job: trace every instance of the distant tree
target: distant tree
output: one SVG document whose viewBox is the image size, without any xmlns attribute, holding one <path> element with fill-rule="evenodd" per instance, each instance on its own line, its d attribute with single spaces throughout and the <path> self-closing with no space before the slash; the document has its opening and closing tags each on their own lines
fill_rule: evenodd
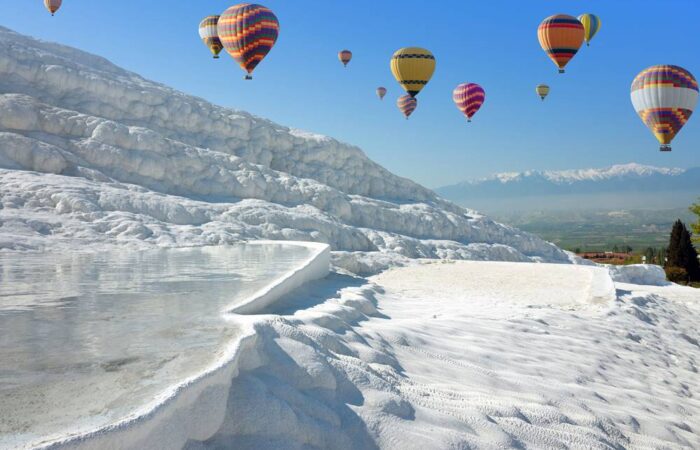
<svg viewBox="0 0 700 450">
<path fill-rule="evenodd" d="M 671 234 L 666 265 L 667 268 L 679 268 L 684 269 L 687 274 L 688 281 L 700 281 L 700 263 L 697 252 L 692 243 L 692 235 L 682 222 L 678 219 L 674 224 Z"/>
<path fill-rule="evenodd" d="M 700 244 L 700 203 L 695 203 L 690 209 L 691 211 L 698 216 L 698 220 L 696 223 L 692 224 L 692 229 L 695 234 L 695 236 L 694 241 L 699 244 Z"/>
<path fill-rule="evenodd" d="M 580 247 L 576 247 L 574 250 L 574 253 L 579 254 L 581 253 L 581 251 Z"/>
<path fill-rule="evenodd" d="M 614 245 L 613 250 L 613 252 L 618 253 L 619 251 L 619 249 L 617 245 Z"/>
<path fill-rule="evenodd" d="M 666 257 L 665 266 L 672 267 L 682 267 L 679 265 L 680 257 L 680 243 L 681 235 L 684 225 L 681 220 L 677 220 L 673 225 L 670 237 L 669 244 Z"/>
<path fill-rule="evenodd" d="M 655 262 L 656 252 L 652 247 L 648 247 L 645 251 L 644 255 L 646 258 L 646 262 L 649 264 L 654 264 Z"/>
<path fill-rule="evenodd" d="M 628 254 L 633 252 L 633 248 L 631 246 L 627 245 L 626 245 L 624 249 L 625 249 L 625 253 L 629 253 Z"/>
</svg>

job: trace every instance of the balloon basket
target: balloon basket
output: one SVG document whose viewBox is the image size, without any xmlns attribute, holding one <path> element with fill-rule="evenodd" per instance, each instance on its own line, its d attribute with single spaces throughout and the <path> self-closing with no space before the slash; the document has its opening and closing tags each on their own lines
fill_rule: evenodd
<svg viewBox="0 0 700 450">
<path fill-rule="evenodd" d="M 561 74 L 565 73 L 565 70 L 563 69 L 559 69 L 559 73 Z"/>
<path fill-rule="evenodd" d="M 663 152 L 671 152 L 672 150 L 671 146 L 669 145 L 663 145 L 660 147 L 660 151 Z"/>
<path fill-rule="evenodd" d="M 252 75 L 248 74 L 243 78 L 246 80 L 251 80 L 253 79 Z"/>
</svg>

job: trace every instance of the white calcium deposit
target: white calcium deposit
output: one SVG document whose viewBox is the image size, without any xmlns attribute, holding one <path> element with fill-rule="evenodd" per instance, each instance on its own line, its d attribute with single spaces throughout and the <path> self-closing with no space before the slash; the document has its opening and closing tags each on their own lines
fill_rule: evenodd
<svg viewBox="0 0 700 450">
<path fill-rule="evenodd" d="M 376 271 L 412 257 L 567 262 L 568 256 L 552 244 L 449 203 L 414 182 L 394 175 L 367 158 L 361 150 L 329 138 L 284 127 L 240 111 L 226 109 L 176 91 L 119 68 L 101 58 L 67 47 L 40 41 L 0 28 L 0 249 L 24 250 L 74 243 L 149 246 L 211 245 L 250 239 L 300 240 L 330 243 L 336 263 L 358 272 Z"/>
</svg>

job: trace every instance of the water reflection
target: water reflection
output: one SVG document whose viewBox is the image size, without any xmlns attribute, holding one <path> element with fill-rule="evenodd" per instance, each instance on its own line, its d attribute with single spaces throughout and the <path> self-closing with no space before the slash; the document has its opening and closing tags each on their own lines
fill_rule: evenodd
<svg viewBox="0 0 700 450">
<path fill-rule="evenodd" d="M 175 382 L 194 374 L 215 360 L 219 350 L 236 335 L 237 330 L 222 319 L 221 310 L 246 298 L 311 255 L 308 249 L 279 245 L 241 245 L 237 246 L 162 250 L 142 252 L 113 252 L 94 254 L 40 254 L 0 253 L 0 420 L 0 445 L 21 442 L 71 429 L 78 423 L 88 426 L 102 425 L 123 416 Z"/>
</svg>

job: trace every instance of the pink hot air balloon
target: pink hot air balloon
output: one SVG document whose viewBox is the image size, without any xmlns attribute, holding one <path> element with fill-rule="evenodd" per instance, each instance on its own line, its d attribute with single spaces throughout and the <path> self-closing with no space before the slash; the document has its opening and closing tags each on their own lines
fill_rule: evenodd
<svg viewBox="0 0 700 450">
<path fill-rule="evenodd" d="M 407 94 L 398 98 L 397 102 L 397 106 L 407 119 L 409 118 L 412 113 L 413 113 L 417 106 L 417 99 L 408 94 Z"/>
<path fill-rule="evenodd" d="M 387 92 L 387 89 L 383 87 L 379 87 L 376 89 L 376 93 L 380 100 L 383 100 Z"/>
<path fill-rule="evenodd" d="M 474 115 L 481 107 L 485 100 L 485 91 L 480 85 L 473 83 L 464 83 L 457 86 L 453 92 L 453 99 L 458 109 L 468 118 L 468 122 L 471 122 L 471 119 Z"/>
</svg>

